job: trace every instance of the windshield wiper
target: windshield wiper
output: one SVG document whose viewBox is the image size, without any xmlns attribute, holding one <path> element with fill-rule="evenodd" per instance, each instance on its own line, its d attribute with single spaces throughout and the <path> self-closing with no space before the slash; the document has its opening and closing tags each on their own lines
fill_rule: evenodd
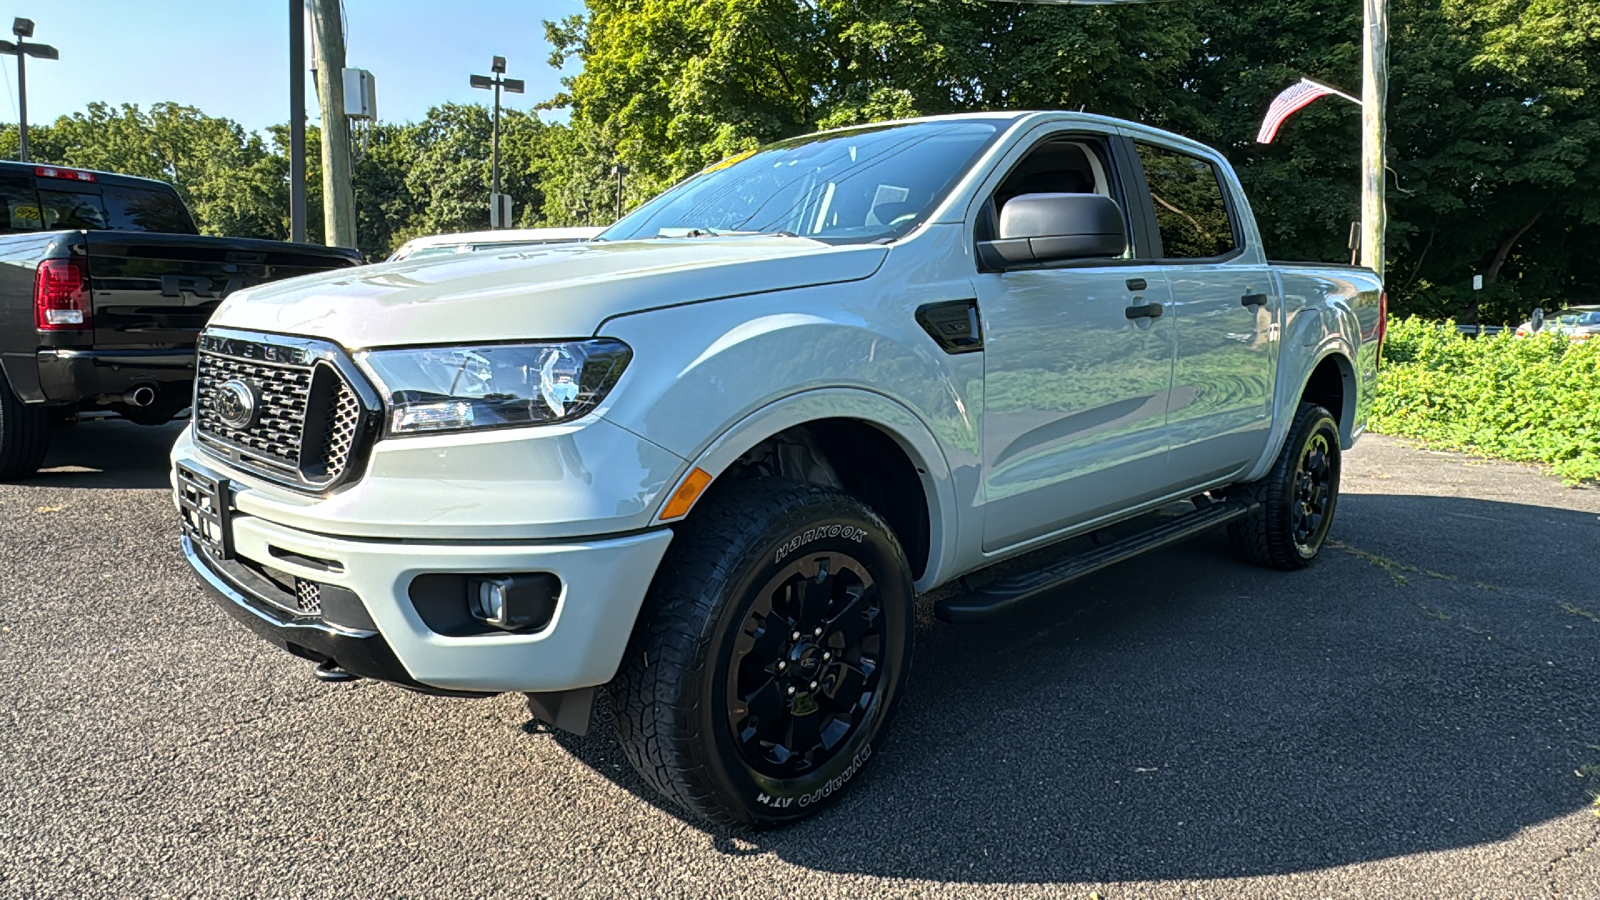
<svg viewBox="0 0 1600 900">
<path fill-rule="evenodd" d="M 794 233 L 786 231 L 772 231 L 768 232 L 733 230 L 708 227 L 693 227 L 685 228 L 671 227 L 658 229 L 657 237 L 668 238 L 683 238 L 737 236 L 765 236 L 798 237 Z"/>
</svg>

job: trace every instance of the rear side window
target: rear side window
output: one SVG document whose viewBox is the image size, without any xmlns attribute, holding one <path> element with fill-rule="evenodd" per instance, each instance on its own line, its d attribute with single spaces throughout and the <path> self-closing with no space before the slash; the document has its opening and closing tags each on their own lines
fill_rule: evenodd
<svg viewBox="0 0 1600 900">
<path fill-rule="evenodd" d="M 1139 143 L 1137 149 L 1151 194 L 1165 258 L 1198 259 L 1224 256 L 1237 247 L 1236 231 L 1230 218 L 1219 174 L 1210 162 L 1175 150 Z"/>
<path fill-rule="evenodd" d="M 37 194 L 34 185 L 34 179 L 30 174 L 26 176 L 0 175 L 0 204 L 4 205 L 0 213 L 0 231 L 7 233 L 30 232 L 40 230 L 42 221 Z"/>
<path fill-rule="evenodd" d="M 104 189 L 103 202 L 110 229 L 116 230 L 192 234 L 196 233 L 196 228 L 174 192 L 107 185 Z"/>
<path fill-rule="evenodd" d="M 43 221 L 42 230 L 104 230 L 110 228 L 100 194 L 63 191 L 39 190 L 39 197 Z"/>
</svg>

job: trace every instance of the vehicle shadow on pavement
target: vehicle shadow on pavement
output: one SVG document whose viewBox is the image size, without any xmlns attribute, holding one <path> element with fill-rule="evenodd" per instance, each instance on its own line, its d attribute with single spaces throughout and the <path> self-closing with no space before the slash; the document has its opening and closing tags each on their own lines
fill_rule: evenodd
<svg viewBox="0 0 1600 900">
<path fill-rule="evenodd" d="M 186 419 L 159 426 L 142 426 L 120 419 L 108 418 L 88 420 L 53 430 L 50 449 L 38 474 L 22 483 L 45 487 L 143 489 L 168 487 L 169 450 L 187 423 Z"/>
<path fill-rule="evenodd" d="M 769 852 L 795 864 L 824 871 L 972 883 L 1139 881 L 1283 874 L 1496 841 L 1588 805 L 1600 775 L 1577 776 L 1600 763 L 1600 709 L 1592 701 L 1600 675 L 1600 593 L 1589 574 L 1600 550 L 1596 515 L 1571 510 L 1449 497 L 1346 494 L 1330 546 L 1311 569 L 1295 573 L 1265 572 L 1234 560 L 1221 531 L 1101 573 L 1006 619 L 981 625 L 938 625 L 919 634 L 912 685 L 883 754 L 833 809 L 788 829 L 754 833 L 713 828 L 715 844 L 729 852 Z M 663 806 L 629 768 L 601 719 L 592 737 L 556 737 L 591 768 L 658 806 Z"/>
</svg>

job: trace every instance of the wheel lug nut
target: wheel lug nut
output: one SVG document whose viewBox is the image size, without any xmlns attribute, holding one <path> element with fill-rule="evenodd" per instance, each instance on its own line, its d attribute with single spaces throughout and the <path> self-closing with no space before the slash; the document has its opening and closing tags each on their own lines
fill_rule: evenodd
<svg viewBox="0 0 1600 900">
<path fill-rule="evenodd" d="M 815 628 L 814 632 L 814 636 L 821 636 L 823 632 L 823 628 L 819 626 Z"/>
<path fill-rule="evenodd" d="M 787 695 L 791 696 L 795 695 L 796 691 L 796 687 L 791 686 L 787 688 Z"/>
<path fill-rule="evenodd" d="M 800 631 L 796 631 L 792 633 L 791 638 L 793 640 L 798 640 L 801 636 Z"/>
<path fill-rule="evenodd" d="M 809 685 L 809 690 L 816 690 L 818 686 L 818 682 L 812 681 Z"/>
<path fill-rule="evenodd" d="M 831 652 L 825 652 L 823 655 L 823 659 L 825 662 L 831 660 Z"/>
<path fill-rule="evenodd" d="M 779 671 L 785 670 L 787 665 L 786 661 L 779 661 L 777 667 Z"/>
</svg>

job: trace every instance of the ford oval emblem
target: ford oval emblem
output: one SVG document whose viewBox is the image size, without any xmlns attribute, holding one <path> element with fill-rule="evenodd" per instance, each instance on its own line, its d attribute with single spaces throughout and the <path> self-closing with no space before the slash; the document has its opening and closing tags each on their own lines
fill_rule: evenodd
<svg viewBox="0 0 1600 900">
<path fill-rule="evenodd" d="M 258 402 L 254 388 L 246 382 L 235 379 L 223 383 L 218 389 L 213 401 L 213 409 L 220 423 L 231 430 L 240 431 L 246 430 L 253 424 L 257 412 Z"/>
</svg>

